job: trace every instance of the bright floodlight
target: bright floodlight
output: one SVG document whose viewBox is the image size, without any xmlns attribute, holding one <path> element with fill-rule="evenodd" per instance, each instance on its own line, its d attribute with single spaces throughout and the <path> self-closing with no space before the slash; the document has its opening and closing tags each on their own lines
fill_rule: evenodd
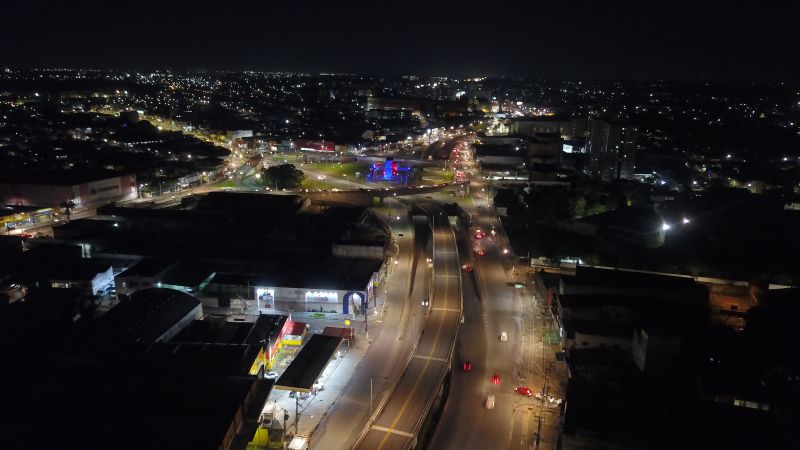
<svg viewBox="0 0 800 450">
<path fill-rule="evenodd" d="M 669 230 L 670 229 L 670 225 L 665 223 L 663 223 L 662 226 L 662 230 L 665 231 Z"/>
<path fill-rule="evenodd" d="M 686 224 L 690 223 L 690 219 L 689 219 L 685 217 L 682 219 L 682 223 L 685 224 Z"/>
</svg>

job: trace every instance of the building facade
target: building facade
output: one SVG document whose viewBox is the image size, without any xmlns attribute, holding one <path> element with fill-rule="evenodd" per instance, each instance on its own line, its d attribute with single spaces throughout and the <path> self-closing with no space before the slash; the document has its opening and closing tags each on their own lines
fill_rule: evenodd
<svg viewBox="0 0 800 450">
<path fill-rule="evenodd" d="M 605 182 L 621 179 L 633 179 L 634 175 L 636 151 L 636 142 L 638 131 L 636 127 L 631 125 L 592 117 L 589 121 L 590 136 L 587 141 L 587 152 L 589 156 L 589 162 L 588 167 L 590 172 L 598 176 Z"/>
</svg>

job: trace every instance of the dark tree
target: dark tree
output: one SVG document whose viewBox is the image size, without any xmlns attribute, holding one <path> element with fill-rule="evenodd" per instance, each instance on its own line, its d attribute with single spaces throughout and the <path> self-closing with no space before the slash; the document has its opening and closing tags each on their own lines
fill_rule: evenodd
<svg viewBox="0 0 800 450">
<path fill-rule="evenodd" d="M 265 185 L 271 187 L 278 189 L 291 189 L 300 187 L 305 177 L 304 173 L 292 164 L 282 164 L 280 165 L 272 166 L 267 168 L 262 171 L 262 175 Z"/>
<path fill-rule="evenodd" d="M 76 204 L 71 200 L 70 199 L 63 201 L 60 205 L 64 210 L 67 217 L 67 221 L 71 220 L 70 219 L 72 209 L 75 208 Z"/>
</svg>

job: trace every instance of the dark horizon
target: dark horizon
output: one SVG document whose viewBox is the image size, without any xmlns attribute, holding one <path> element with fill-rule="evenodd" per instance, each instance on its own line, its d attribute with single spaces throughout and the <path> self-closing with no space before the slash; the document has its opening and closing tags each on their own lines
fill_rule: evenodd
<svg viewBox="0 0 800 450">
<path fill-rule="evenodd" d="M 38 0 L 7 5 L 0 24 L 0 60 L 3 66 L 25 68 L 67 67 L 130 70 L 149 70 L 159 68 L 273 72 L 410 74 L 452 76 L 493 76 L 571 79 L 634 79 L 690 81 L 789 81 L 800 76 L 800 62 L 793 52 L 800 40 L 800 31 L 791 23 L 798 14 L 798 6 L 754 5 L 736 9 L 719 2 L 616 2 L 612 5 L 578 1 L 555 4 L 538 2 L 470 5 L 455 3 L 428 5 L 416 2 L 384 3 L 377 7 L 359 3 L 291 2 L 258 3 L 235 0 L 227 2 L 176 2 L 166 5 L 148 0 L 123 5 L 84 0 L 69 4 Z"/>
</svg>

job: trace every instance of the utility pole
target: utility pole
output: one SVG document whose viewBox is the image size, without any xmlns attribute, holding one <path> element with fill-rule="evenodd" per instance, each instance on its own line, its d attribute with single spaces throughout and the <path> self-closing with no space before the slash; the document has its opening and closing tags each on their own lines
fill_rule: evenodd
<svg viewBox="0 0 800 450">
<path fill-rule="evenodd" d="M 296 402 L 295 421 L 295 435 L 296 437 L 299 433 L 299 398 L 299 393 L 295 393 L 297 394 L 295 398 Z"/>
<path fill-rule="evenodd" d="M 285 446 L 287 422 L 290 416 L 287 410 L 282 408 L 284 412 L 283 419 L 284 417 L 283 428 L 283 440 Z"/>
<path fill-rule="evenodd" d="M 540 446 L 541 437 L 541 433 L 543 417 L 541 415 L 537 415 L 536 414 L 535 419 L 537 422 L 537 428 L 535 446 L 535 450 L 539 450 Z"/>
</svg>

